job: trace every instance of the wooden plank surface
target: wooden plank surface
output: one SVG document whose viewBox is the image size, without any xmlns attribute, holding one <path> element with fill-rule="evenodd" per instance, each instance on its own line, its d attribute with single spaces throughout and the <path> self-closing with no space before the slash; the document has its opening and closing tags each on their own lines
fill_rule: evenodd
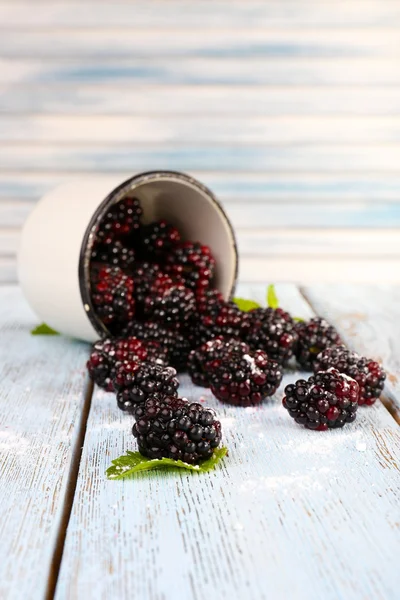
<svg viewBox="0 0 400 600">
<path fill-rule="evenodd" d="M 322 145 L 295 144 L 281 145 L 238 145 L 209 143 L 193 145 L 180 143 L 174 144 L 165 144 L 157 143 L 114 145 L 109 144 L 97 145 L 71 145 L 23 143 L 14 145 L 6 144 L 0 146 L 0 161 L 4 169 L 11 171 L 26 170 L 80 172 L 98 171 L 103 173 L 126 171 L 133 168 L 139 171 L 151 170 L 157 164 L 160 168 L 193 172 L 197 171 L 276 172 L 284 173 L 289 169 L 293 172 L 358 172 L 375 170 L 397 174 L 400 161 L 400 143 L 342 145 L 338 144 Z"/>
<path fill-rule="evenodd" d="M 316 311 L 322 314 L 337 326 L 346 343 L 364 356 L 371 357 L 383 363 L 388 373 L 385 393 L 395 408 L 400 418 L 400 287 L 371 285 L 362 287 L 348 285 L 344 286 L 320 286 L 304 287 L 303 292 Z"/>
<path fill-rule="evenodd" d="M 59 549 L 61 531 L 70 492 L 71 480 L 81 441 L 82 418 L 85 410 L 85 361 L 87 354 L 87 345 L 61 337 L 31 336 L 30 331 L 39 320 L 31 313 L 17 288 L 1 286 L 0 291 L 0 538 L 0 598 L 10 600 L 43 599 L 54 574 L 53 570 Z"/>
<path fill-rule="evenodd" d="M 144 31 L 140 28 L 120 29 L 117 36 L 113 28 L 93 29 L 85 36 L 85 31 L 59 28 L 47 29 L 29 29 L 22 32 L 10 29 L 3 31 L 0 41 L 0 52 L 3 57 L 17 57 L 44 58 L 48 57 L 73 58 L 105 57 L 110 58 L 135 56 L 139 57 L 180 56 L 217 57 L 246 56 L 285 57 L 290 56 L 321 57 L 360 57 L 397 56 L 400 51 L 400 40 L 397 27 L 385 28 L 330 30 L 328 37 L 324 30 L 313 27 L 301 27 L 294 31 L 286 28 L 249 28 L 246 23 L 243 27 L 236 27 L 234 37 L 230 29 L 209 30 L 205 36 L 203 29 L 181 27 L 161 29 L 150 28 Z"/>
<path fill-rule="evenodd" d="M 42 1 L 35 3 L 35 10 L 31 10 L 32 6 L 30 2 L 23 2 L 18 1 L 0 3 L 0 28 L 26 29 L 33 26 L 43 28 L 63 27 L 82 28 L 115 27 L 121 28 L 142 27 L 201 27 L 217 29 L 242 26 L 244 22 L 250 27 L 279 27 L 296 28 L 309 25 L 330 29 L 334 27 L 346 28 L 361 27 L 392 27 L 400 24 L 400 9 L 397 1 L 361 0 L 352 0 L 340 3 L 340 11 L 335 3 L 304 0 L 288 0 L 283 3 L 277 0 L 244 2 L 240 0 L 216 1 L 207 4 L 207 11 L 204 2 L 184 2 L 180 0 L 158 1 L 150 0 L 146 2 L 121 0 L 112 3 L 96 0 L 96 10 L 93 10 L 93 0 L 78 1 Z"/>
<path fill-rule="evenodd" d="M 400 79 L 397 59 L 390 57 L 343 57 L 339 55 L 324 57 L 305 58 L 300 55 L 276 58 L 266 57 L 218 57 L 180 56 L 178 60 L 161 55 L 152 60 L 147 57 L 142 58 L 132 55 L 116 59 L 107 56 L 87 58 L 68 57 L 54 58 L 50 55 L 39 59 L 28 56 L 21 58 L 1 58 L 0 84 L 17 84 L 19 88 L 25 86 L 29 88 L 36 84 L 45 84 L 50 87 L 55 87 L 88 83 L 100 86 L 109 83 L 118 88 L 122 86 L 165 84 L 208 85 L 216 84 L 264 86 L 329 86 L 334 94 L 334 86 L 369 86 L 380 85 L 392 88 L 399 85 Z"/>
<path fill-rule="evenodd" d="M 289 418 L 280 404 L 281 392 L 257 410 L 225 406 L 216 401 L 209 391 L 194 387 L 183 377 L 182 392 L 191 398 L 202 398 L 217 409 L 222 421 L 225 440 L 231 452 L 221 468 L 204 475 L 149 473 L 121 482 L 106 481 L 104 473 L 112 458 L 135 446 L 130 432 L 132 419 L 118 411 L 114 396 L 97 390 L 93 397 L 81 465 L 56 595 L 57 600 L 94 596 L 101 598 L 200 598 L 277 599 L 283 598 L 319 600 L 397 598 L 400 578 L 397 562 L 399 543 L 398 505 L 400 481 L 396 456 L 400 449 L 400 429 L 381 403 L 361 411 L 354 427 L 320 434 L 302 429 Z M 310 309 L 293 286 L 278 286 L 281 304 L 299 316 L 310 317 Z M 266 291 L 264 287 L 239 289 L 239 294 L 262 300 Z M 285 377 L 286 384 L 298 375 L 294 372 Z"/>
<path fill-rule="evenodd" d="M 9 113 L 32 112 L 71 114 L 144 115 L 148 117 L 154 115 L 258 115 L 268 116 L 287 115 L 368 115 L 398 116 L 400 111 L 400 86 L 382 88 L 371 86 L 366 89 L 360 86 L 337 86 L 333 91 L 330 87 L 298 83 L 295 94 L 288 86 L 247 85 L 224 85 L 217 82 L 212 85 L 146 84 L 113 86 L 107 71 L 103 85 L 93 85 L 85 79 L 72 85 L 66 82 L 56 86 L 50 86 L 44 82 L 26 86 L 0 84 L 0 111 Z M 248 60 L 248 70 L 252 69 L 252 59 Z"/>
</svg>

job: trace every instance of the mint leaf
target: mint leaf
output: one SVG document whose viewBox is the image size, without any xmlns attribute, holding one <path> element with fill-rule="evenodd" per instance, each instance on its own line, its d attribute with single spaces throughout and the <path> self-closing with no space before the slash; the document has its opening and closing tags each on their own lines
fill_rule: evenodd
<svg viewBox="0 0 400 600">
<path fill-rule="evenodd" d="M 235 297 L 234 299 L 233 297 L 233 302 L 237 305 L 240 310 L 244 312 L 248 312 L 254 309 L 259 308 L 260 308 L 260 305 L 256 302 L 251 300 Z"/>
<path fill-rule="evenodd" d="M 160 459 L 148 459 L 138 452 L 127 451 L 126 455 L 123 455 L 116 459 L 112 460 L 112 465 L 106 471 L 107 478 L 110 480 L 117 480 L 126 478 L 138 472 L 155 469 L 166 469 L 179 468 L 198 473 L 206 472 L 214 468 L 219 461 L 227 454 L 227 448 L 223 447 L 215 450 L 212 457 L 204 461 L 198 465 L 192 465 L 179 460 L 175 460 L 166 458 Z"/>
<path fill-rule="evenodd" d="M 268 307 L 275 309 L 279 307 L 279 303 L 275 290 L 275 286 L 273 285 L 269 285 L 267 291 L 267 303 Z"/>
<path fill-rule="evenodd" d="M 61 335 L 56 331 L 44 323 L 42 323 L 29 332 L 33 335 Z"/>
</svg>

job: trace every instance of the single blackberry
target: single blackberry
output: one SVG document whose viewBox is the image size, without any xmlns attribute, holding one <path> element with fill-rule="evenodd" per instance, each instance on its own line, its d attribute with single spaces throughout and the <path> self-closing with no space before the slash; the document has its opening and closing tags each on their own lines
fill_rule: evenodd
<svg viewBox="0 0 400 600">
<path fill-rule="evenodd" d="M 191 464 L 210 458 L 222 439 L 220 422 L 216 420 L 216 416 L 213 410 L 196 403 L 190 403 L 185 399 L 173 397 L 166 397 L 162 399 L 150 398 L 133 412 L 136 422 L 133 427 L 132 432 L 138 443 L 140 453 L 151 459 L 160 459 L 164 457 L 185 462 Z"/>
<path fill-rule="evenodd" d="M 142 313 L 143 311 L 145 299 L 150 293 L 151 287 L 156 279 L 161 273 L 161 269 L 158 264 L 147 262 L 137 262 L 132 273 L 135 288 L 134 291 L 135 298 L 137 305 L 137 309 L 138 313 Z"/>
<path fill-rule="evenodd" d="M 171 251 L 181 240 L 180 233 L 175 227 L 163 220 L 157 221 L 143 227 L 141 231 L 141 243 L 144 254 L 148 259 L 161 258 Z"/>
<path fill-rule="evenodd" d="M 112 380 L 116 373 L 115 369 L 119 362 L 129 360 L 144 361 L 153 362 L 159 364 L 166 364 L 168 359 L 166 349 L 156 342 L 152 341 L 142 341 L 135 337 L 131 336 L 124 339 L 114 339 L 108 338 L 100 340 L 93 344 L 92 349 L 87 365 L 90 377 L 97 385 L 108 391 L 114 391 Z"/>
<path fill-rule="evenodd" d="M 289 414 L 299 424 L 313 430 L 323 431 L 329 428 L 339 428 L 355 420 L 359 397 L 359 386 L 356 381 L 333 368 L 325 372 L 318 372 L 307 380 L 299 380 L 294 384 L 289 384 L 285 389 L 285 396 L 283 400 L 283 406 L 288 410 Z"/>
<path fill-rule="evenodd" d="M 222 295 L 217 289 L 213 288 L 207 288 L 205 289 L 201 288 L 196 291 L 196 311 L 200 316 L 207 315 L 216 315 L 222 308 L 225 303 Z"/>
<path fill-rule="evenodd" d="M 143 322 L 135 320 L 127 324 L 123 332 L 124 335 L 133 335 L 144 341 L 151 341 L 159 345 L 167 351 L 168 363 L 179 371 L 185 370 L 187 365 L 187 361 L 190 350 L 189 342 L 185 335 L 174 329 L 170 329 L 157 322 L 147 321 Z"/>
<path fill-rule="evenodd" d="M 147 318 L 158 321 L 167 326 L 176 326 L 180 329 L 184 329 L 188 325 L 189 321 L 195 313 L 196 309 L 195 297 L 192 291 L 182 286 L 174 286 L 155 292 L 146 298 L 144 308 L 144 312 Z"/>
<path fill-rule="evenodd" d="M 140 202 L 137 198 L 128 198 L 128 197 L 111 206 L 97 228 L 96 235 L 96 243 L 109 245 L 113 241 L 122 239 L 133 242 L 131 239 L 131 234 L 139 229 L 142 215 L 142 210 Z"/>
<path fill-rule="evenodd" d="M 108 265 L 108 266 L 119 267 L 127 274 L 131 274 L 135 263 L 135 252 L 133 249 L 126 246 L 119 240 L 113 240 L 106 244 L 95 244 L 91 254 L 91 258 L 93 262 L 102 263 Z"/>
<path fill-rule="evenodd" d="M 259 404 L 264 398 L 275 393 L 281 382 L 282 376 L 278 363 L 269 359 L 263 351 L 252 352 L 247 344 L 234 339 L 228 340 L 219 338 L 208 342 L 199 349 L 190 353 L 188 369 L 195 383 L 209 385 L 214 395 L 221 401 L 236 405 L 247 406 Z"/>
<path fill-rule="evenodd" d="M 251 327 L 249 333 L 245 338 L 247 342 L 253 350 L 261 349 L 267 353 L 269 357 L 282 365 L 286 365 L 294 353 L 298 339 L 295 327 L 295 323 L 289 314 L 281 309 L 269 308 L 256 309 L 248 313 L 251 323 Z"/>
<path fill-rule="evenodd" d="M 215 261 L 212 255 L 210 248 L 199 243 L 186 241 L 179 244 L 166 256 L 166 271 L 175 277 L 183 277 L 186 287 L 193 289 L 202 289 L 210 286 L 215 273 Z"/>
<path fill-rule="evenodd" d="M 242 311 L 233 303 L 229 302 L 224 302 L 221 306 L 212 313 L 198 316 L 191 329 L 190 336 L 190 341 L 192 348 L 198 347 L 208 341 L 217 337 L 244 339 L 246 339 L 250 330 L 251 322 L 249 314 Z"/>
<path fill-rule="evenodd" d="M 295 352 L 297 360 L 302 367 L 306 369 L 312 370 L 313 363 L 319 353 L 329 347 L 342 344 L 342 342 L 337 330 L 324 319 L 318 317 L 306 322 L 301 322 L 296 324 L 296 329 L 299 339 Z"/>
<path fill-rule="evenodd" d="M 118 334 L 123 325 L 130 320 L 132 320 L 135 313 L 135 302 L 133 294 L 134 288 L 134 283 L 132 278 L 124 274 L 122 270 L 118 267 L 99 267 L 96 265 L 92 265 L 91 272 L 91 288 L 92 300 L 96 314 L 113 334 Z"/>
<path fill-rule="evenodd" d="M 334 368 L 356 380 L 360 388 L 359 405 L 372 405 L 380 396 L 385 384 L 386 374 L 383 368 L 375 361 L 361 356 L 356 353 L 349 350 L 343 345 L 327 348 L 318 355 L 313 364 L 314 372 L 325 371 L 330 368 Z"/>
<path fill-rule="evenodd" d="M 179 384 L 174 368 L 133 360 L 127 360 L 117 365 L 115 375 L 112 380 L 114 388 L 117 392 L 117 401 L 118 407 L 122 410 L 131 412 L 137 405 L 142 404 L 151 396 L 155 394 L 159 397 L 171 396 L 176 397 Z"/>
<path fill-rule="evenodd" d="M 241 356 L 249 351 L 249 347 L 244 343 L 236 339 L 226 339 L 222 337 L 217 337 L 204 343 L 199 347 L 190 352 L 187 365 L 188 372 L 194 384 L 204 387 L 210 387 L 210 378 L 215 368 L 220 366 L 221 361 L 234 355 Z"/>
</svg>

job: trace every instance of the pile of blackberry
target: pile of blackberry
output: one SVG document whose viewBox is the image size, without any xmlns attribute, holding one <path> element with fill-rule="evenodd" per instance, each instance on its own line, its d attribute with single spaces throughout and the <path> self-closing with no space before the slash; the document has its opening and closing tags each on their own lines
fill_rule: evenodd
<svg viewBox="0 0 400 600">
<path fill-rule="evenodd" d="M 163 220 L 143 224 L 141 203 L 135 198 L 127 198 L 111 207 L 97 228 L 91 250 L 90 275 L 92 308 L 110 334 L 94 345 L 87 365 L 90 376 L 102 389 L 115 392 L 119 408 L 133 415 L 136 421 L 133 430 L 141 452 L 150 458 L 177 458 L 193 463 L 209 458 L 221 440 L 221 427 L 211 410 L 178 397 L 179 387 L 177 372 L 188 372 L 194 384 L 208 388 L 219 401 L 237 406 L 254 406 L 276 393 L 282 379 L 282 369 L 295 361 L 304 369 L 315 372 L 307 381 L 302 379 L 285 387 L 284 406 L 297 423 L 318 431 L 341 427 L 355 420 L 358 404 L 373 404 L 384 388 L 385 373 L 378 363 L 348 350 L 343 344 L 337 331 L 324 319 L 318 317 L 297 324 L 289 313 L 280 308 L 259 308 L 244 313 L 234 302 L 226 301 L 215 286 L 215 261 L 210 248 L 196 241 L 184 240 L 176 226 Z"/>
</svg>

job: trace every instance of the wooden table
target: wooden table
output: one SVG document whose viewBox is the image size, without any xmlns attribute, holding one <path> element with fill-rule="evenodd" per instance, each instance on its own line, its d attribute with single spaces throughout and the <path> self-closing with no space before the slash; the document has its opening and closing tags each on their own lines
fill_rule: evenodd
<svg viewBox="0 0 400 600">
<path fill-rule="evenodd" d="M 135 446 L 131 432 L 131 418 L 118 410 L 114 395 L 92 388 L 85 373 L 88 345 L 61 337 L 34 337 L 29 332 L 37 322 L 15 286 L 0 288 L 0 596 L 1 600 L 71 599 L 200 599 L 207 598 L 321 600 L 399 599 L 400 500 L 399 355 L 400 287 L 313 286 L 300 289 L 292 285 L 279 285 L 277 289 L 282 305 L 301 318 L 321 313 L 334 323 L 351 347 L 380 359 L 389 373 L 384 399 L 371 408 L 361 407 L 355 424 L 338 431 L 310 432 L 294 424 L 280 404 L 284 384 L 306 374 L 289 370 L 278 393 L 259 408 L 240 408 L 221 405 L 209 391 L 193 386 L 186 375 L 181 377 L 182 393 L 192 399 L 202 397 L 219 412 L 229 455 L 222 464 L 208 474 L 149 472 L 124 481 L 107 481 L 105 471 L 112 459 Z M 241 286 L 238 293 L 263 302 L 266 286 Z"/>
</svg>

